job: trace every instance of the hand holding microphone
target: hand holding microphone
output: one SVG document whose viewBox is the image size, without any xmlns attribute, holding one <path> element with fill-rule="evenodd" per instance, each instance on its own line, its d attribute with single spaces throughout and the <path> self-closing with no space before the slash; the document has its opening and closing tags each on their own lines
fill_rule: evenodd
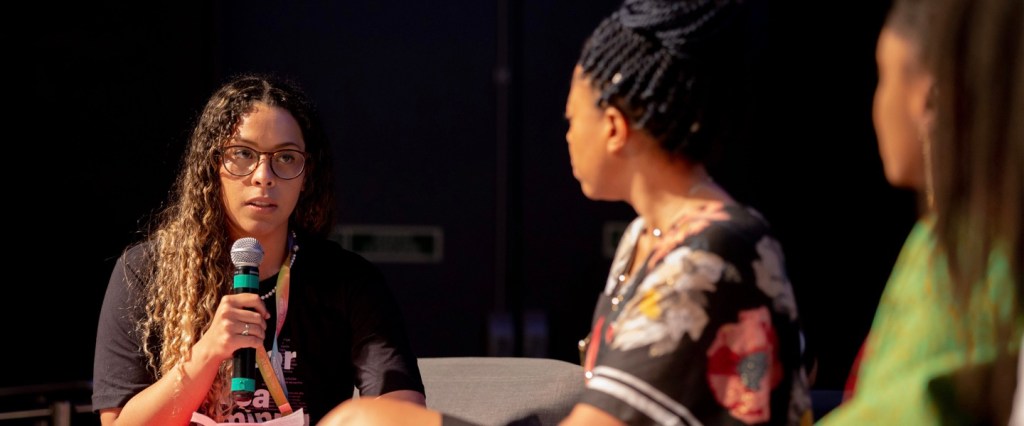
<svg viewBox="0 0 1024 426">
<path fill-rule="evenodd" d="M 259 274 L 258 267 L 264 255 L 263 249 L 257 239 L 250 237 L 245 237 L 235 241 L 231 249 L 231 260 L 235 264 L 232 294 L 253 293 L 258 293 L 259 285 Z M 233 374 L 231 382 L 231 393 L 236 401 L 243 402 L 251 400 L 255 390 L 256 364 L 256 352 L 254 348 L 243 348 L 235 351 L 233 362 Z M 245 327 L 240 334 L 248 337 L 252 324 L 245 321 Z"/>
</svg>

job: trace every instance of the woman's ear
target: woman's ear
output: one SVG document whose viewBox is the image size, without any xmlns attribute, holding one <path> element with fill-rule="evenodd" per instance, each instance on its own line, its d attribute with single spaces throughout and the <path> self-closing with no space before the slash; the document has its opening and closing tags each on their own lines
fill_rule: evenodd
<svg viewBox="0 0 1024 426">
<path fill-rule="evenodd" d="M 934 78 L 926 72 L 922 72 L 915 76 L 909 88 L 907 97 L 909 104 L 909 110 L 912 120 L 918 124 L 919 128 L 924 129 L 932 129 L 935 121 L 936 113 L 935 109 L 937 92 Z"/>
<path fill-rule="evenodd" d="M 609 106 L 604 108 L 603 115 L 603 122 L 606 130 L 607 142 L 607 149 L 610 154 L 621 154 L 626 147 L 632 130 L 629 121 L 618 107 Z"/>
<path fill-rule="evenodd" d="M 922 115 L 922 123 L 929 129 L 934 129 L 937 115 L 937 110 L 936 108 L 939 94 L 938 93 L 938 89 L 933 79 L 929 78 L 929 88 L 926 95 L 925 106 Z"/>
</svg>

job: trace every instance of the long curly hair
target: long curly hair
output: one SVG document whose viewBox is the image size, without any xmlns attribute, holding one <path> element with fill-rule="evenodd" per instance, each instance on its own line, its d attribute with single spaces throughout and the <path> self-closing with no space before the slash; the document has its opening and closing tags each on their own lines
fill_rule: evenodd
<svg viewBox="0 0 1024 426">
<path fill-rule="evenodd" d="M 219 88 L 207 102 L 193 130 L 167 205 L 156 217 L 147 244 L 148 256 L 154 260 L 152 270 L 146 271 L 142 282 L 146 316 L 138 326 L 143 351 L 148 359 L 150 368 L 158 379 L 190 358 L 190 350 L 209 326 L 221 297 L 230 293 L 232 265 L 229 254 L 231 245 L 225 208 L 222 201 L 217 150 L 236 134 L 243 118 L 262 105 L 287 109 L 299 124 L 309 156 L 305 169 L 304 188 L 288 222 L 294 231 L 307 235 L 325 236 L 330 232 L 334 219 L 332 163 L 327 138 L 313 105 L 296 84 L 276 76 L 247 74 L 235 77 Z M 221 420 L 229 410 L 231 362 L 224 362 L 200 410 Z"/>
<path fill-rule="evenodd" d="M 713 140 L 722 136 L 724 126 L 737 112 L 730 101 L 742 80 L 742 27 L 732 24 L 739 20 L 743 0 L 625 0 L 620 8 L 602 21 L 585 42 L 578 63 L 595 88 L 599 91 L 598 107 L 615 106 L 634 124 L 659 140 L 663 150 L 702 163 L 711 152 Z"/>
</svg>

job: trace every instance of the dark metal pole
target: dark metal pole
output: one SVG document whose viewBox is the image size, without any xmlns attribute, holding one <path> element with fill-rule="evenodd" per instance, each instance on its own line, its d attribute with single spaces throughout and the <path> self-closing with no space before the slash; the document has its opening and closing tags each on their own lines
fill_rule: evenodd
<svg viewBox="0 0 1024 426">
<path fill-rule="evenodd" d="M 489 355 L 496 356 L 517 355 L 521 350 L 516 327 L 522 306 L 522 179 L 521 119 L 520 36 L 522 3 L 509 0 L 499 0 L 497 10 L 496 64 L 494 74 L 496 93 L 496 155 L 495 268 L 494 307 L 490 318 Z"/>
</svg>

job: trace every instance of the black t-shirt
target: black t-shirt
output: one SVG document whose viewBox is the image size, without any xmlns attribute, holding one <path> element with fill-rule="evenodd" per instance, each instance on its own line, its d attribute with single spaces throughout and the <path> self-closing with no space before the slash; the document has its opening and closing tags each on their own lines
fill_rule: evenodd
<svg viewBox="0 0 1024 426">
<path fill-rule="evenodd" d="M 313 425 L 333 407 L 352 396 L 354 387 L 358 387 L 361 395 L 377 395 L 398 390 L 424 391 L 416 360 L 409 346 L 400 309 L 377 268 L 357 254 L 345 250 L 331 240 L 300 238 L 291 273 L 288 309 L 277 345 L 290 405 L 294 411 L 302 407 Z M 115 265 L 105 296 L 98 325 L 92 403 L 94 410 L 124 406 L 130 398 L 157 380 L 148 368 L 136 327 L 145 313 L 141 286 L 127 284 L 140 282 L 140 272 L 152 267 L 143 247 L 137 246 L 129 250 Z M 230 422 L 260 422 L 268 420 L 278 411 L 261 377 L 257 375 L 256 395 L 248 407 L 236 407 Z M 273 347 L 277 315 L 274 297 L 267 297 L 265 304 L 274 317 L 267 320 L 268 328 L 265 346 L 269 353 Z M 261 281 L 261 294 L 267 294 L 277 282 L 275 276 Z M 151 344 L 160 344 L 155 337 Z"/>
</svg>

